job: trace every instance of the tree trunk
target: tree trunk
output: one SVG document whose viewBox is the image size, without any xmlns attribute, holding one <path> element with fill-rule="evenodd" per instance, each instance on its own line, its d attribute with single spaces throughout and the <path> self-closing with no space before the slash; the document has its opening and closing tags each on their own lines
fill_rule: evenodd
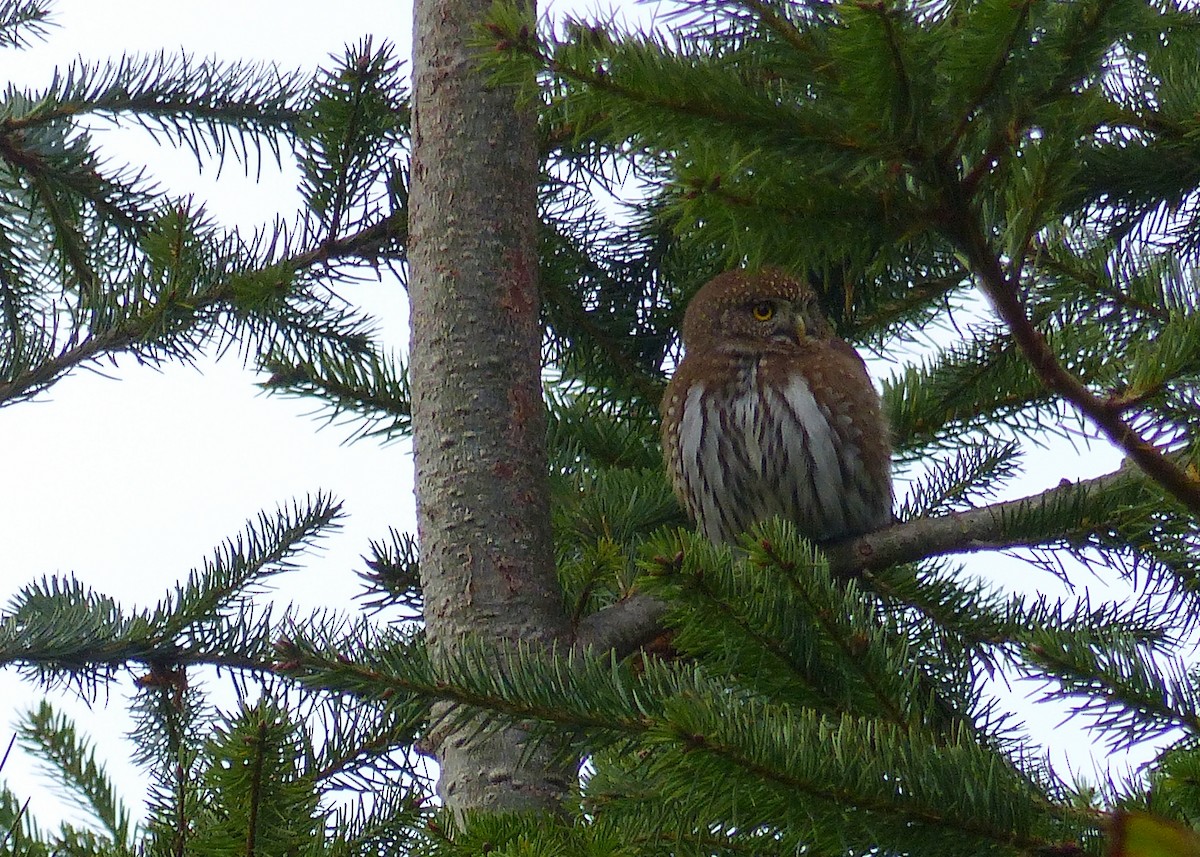
<svg viewBox="0 0 1200 857">
<path fill-rule="evenodd" d="M 514 92 L 488 87 L 467 44 L 492 0 L 417 0 L 415 7 L 413 152 L 409 250 L 412 333 L 410 362 L 420 544 L 428 644 L 435 663 L 454 654 L 464 634 L 475 633 L 497 640 L 549 641 L 565 637 L 566 623 L 554 571 L 549 519 L 545 415 L 540 374 L 541 336 L 536 257 L 538 164 L 533 111 L 515 109 Z M 530 810 L 559 808 L 572 773 L 523 753 L 523 731 L 512 728 L 478 737 L 470 728 L 441 730 L 431 738 L 442 768 L 439 792 L 452 809 Z"/>
</svg>

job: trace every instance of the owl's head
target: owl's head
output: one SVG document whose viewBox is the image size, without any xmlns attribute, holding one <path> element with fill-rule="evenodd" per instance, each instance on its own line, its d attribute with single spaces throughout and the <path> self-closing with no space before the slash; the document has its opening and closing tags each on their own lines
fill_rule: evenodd
<svg viewBox="0 0 1200 857">
<path fill-rule="evenodd" d="M 827 340 L 833 335 L 830 325 L 819 307 L 816 294 L 806 283 L 778 269 L 766 268 L 759 271 L 734 270 L 720 274 L 701 287 L 688 304 L 682 327 L 683 344 L 688 351 L 699 351 L 716 345 L 737 344 L 760 346 L 767 344 L 799 346 L 814 340 Z"/>
</svg>

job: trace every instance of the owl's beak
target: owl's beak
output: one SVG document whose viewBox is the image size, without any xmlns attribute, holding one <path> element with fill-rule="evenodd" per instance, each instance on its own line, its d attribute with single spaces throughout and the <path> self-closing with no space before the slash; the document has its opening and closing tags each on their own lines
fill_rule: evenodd
<svg viewBox="0 0 1200 857">
<path fill-rule="evenodd" d="M 803 314 L 799 312 L 793 312 L 791 320 L 793 327 L 790 332 L 797 342 L 804 342 L 807 337 L 807 326 Z"/>
<path fill-rule="evenodd" d="M 789 307 L 784 311 L 778 312 L 771 323 L 770 338 L 778 342 L 798 345 L 806 341 L 808 337 L 808 331 L 803 314 Z"/>
<path fill-rule="evenodd" d="M 807 328 L 802 314 L 789 311 L 779 313 L 773 323 L 772 338 L 778 341 L 799 344 L 804 342 L 807 338 Z"/>
</svg>

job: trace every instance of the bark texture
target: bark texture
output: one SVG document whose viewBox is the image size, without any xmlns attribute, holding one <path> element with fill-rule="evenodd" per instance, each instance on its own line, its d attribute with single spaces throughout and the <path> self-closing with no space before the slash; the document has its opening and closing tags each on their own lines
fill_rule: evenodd
<svg viewBox="0 0 1200 857">
<path fill-rule="evenodd" d="M 465 633 L 480 634 L 499 640 L 550 641 L 566 637 L 566 623 L 554 570 L 549 521 L 545 415 L 540 374 L 540 330 L 536 251 L 538 164 L 533 113 L 515 108 L 513 92 L 488 87 L 469 43 L 492 0 L 418 0 L 415 5 L 413 154 L 409 245 L 412 333 L 410 362 L 420 544 L 428 642 L 434 661 L 454 656 Z M 446 719 L 430 738 L 442 768 L 440 792 L 452 809 L 530 810 L 559 808 L 573 772 L 548 764 L 546 754 L 525 752 L 523 731 L 514 728 L 482 734 Z"/>
</svg>

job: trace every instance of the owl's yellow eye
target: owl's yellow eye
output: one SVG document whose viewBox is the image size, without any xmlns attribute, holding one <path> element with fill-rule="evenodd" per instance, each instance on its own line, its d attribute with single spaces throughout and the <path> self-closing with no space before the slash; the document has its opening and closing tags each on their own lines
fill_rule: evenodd
<svg viewBox="0 0 1200 857">
<path fill-rule="evenodd" d="M 762 322 L 770 321 L 775 316 L 776 310 L 773 304 L 766 302 L 761 302 L 754 304 L 751 308 L 752 315 L 755 319 Z"/>
</svg>

